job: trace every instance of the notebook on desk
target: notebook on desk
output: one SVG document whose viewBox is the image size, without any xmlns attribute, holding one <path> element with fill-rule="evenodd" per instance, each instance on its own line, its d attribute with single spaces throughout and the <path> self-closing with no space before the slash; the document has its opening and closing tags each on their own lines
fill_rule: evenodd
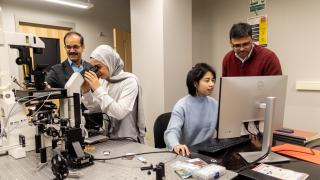
<svg viewBox="0 0 320 180">
<path fill-rule="evenodd" d="M 320 138 L 320 133 L 314 132 L 305 131 L 301 130 L 293 129 L 293 132 L 291 133 L 287 133 L 278 131 L 274 131 L 273 133 L 274 139 L 285 142 L 301 145 L 305 145 L 310 142 L 316 140 Z"/>
</svg>

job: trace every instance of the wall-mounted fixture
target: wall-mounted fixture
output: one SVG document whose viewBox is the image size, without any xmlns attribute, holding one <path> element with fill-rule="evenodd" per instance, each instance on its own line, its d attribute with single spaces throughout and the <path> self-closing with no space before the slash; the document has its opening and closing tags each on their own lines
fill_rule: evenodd
<svg viewBox="0 0 320 180">
<path fill-rule="evenodd" d="M 305 91 L 320 91 L 320 81 L 296 81 L 296 90 Z"/>
<path fill-rule="evenodd" d="M 91 0 L 89 0 L 86 2 L 78 0 L 46 0 L 46 1 L 58 4 L 69 6 L 85 9 L 89 9 L 93 7 L 93 4 L 89 1 Z"/>
</svg>

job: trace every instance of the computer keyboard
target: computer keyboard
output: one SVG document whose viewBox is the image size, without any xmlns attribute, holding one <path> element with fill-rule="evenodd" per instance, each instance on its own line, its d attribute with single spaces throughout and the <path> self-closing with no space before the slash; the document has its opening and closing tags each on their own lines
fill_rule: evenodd
<svg viewBox="0 0 320 180">
<path fill-rule="evenodd" d="M 201 153 L 201 152 L 208 153 L 214 153 L 220 151 L 225 150 L 232 147 L 249 142 L 250 140 L 249 138 L 245 137 L 239 137 L 235 138 L 221 139 L 216 139 L 212 141 L 210 145 L 208 147 L 197 150 Z"/>
</svg>

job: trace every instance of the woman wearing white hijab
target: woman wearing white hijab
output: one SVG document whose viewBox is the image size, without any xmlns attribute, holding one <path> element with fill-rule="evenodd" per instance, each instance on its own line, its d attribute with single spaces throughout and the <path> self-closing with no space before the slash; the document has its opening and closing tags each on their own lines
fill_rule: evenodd
<svg viewBox="0 0 320 180">
<path fill-rule="evenodd" d="M 138 78 L 134 74 L 123 71 L 124 64 L 118 53 L 113 50 L 114 49 L 107 45 L 99 45 L 92 53 L 90 59 L 90 63 L 98 68 L 97 76 L 92 70 L 84 73 L 85 82 L 82 86 L 82 94 L 83 92 L 82 102 L 90 112 L 102 112 L 107 114 L 111 119 L 111 129 L 109 133 L 111 138 L 124 137 L 131 137 L 143 143 L 146 129 L 143 112 L 141 92 L 141 89 Z"/>
</svg>

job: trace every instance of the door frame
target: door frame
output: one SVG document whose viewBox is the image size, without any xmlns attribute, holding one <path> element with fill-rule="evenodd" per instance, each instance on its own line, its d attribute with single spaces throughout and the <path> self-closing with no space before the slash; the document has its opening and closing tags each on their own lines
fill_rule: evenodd
<svg viewBox="0 0 320 180">
<path fill-rule="evenodd" d="M 19 27 L 20 23 L 36 24 L 40 25 L 56 27 L 61 27 L 70 28 L 71 30 L 75 30 L 75 23 L 71 22 L 67 22 L 58 20 L 44 20 L 35 18 L 17 17 L 15 15 L 15 31 L 18 32 L 19 32 Z"/>
</svg>

